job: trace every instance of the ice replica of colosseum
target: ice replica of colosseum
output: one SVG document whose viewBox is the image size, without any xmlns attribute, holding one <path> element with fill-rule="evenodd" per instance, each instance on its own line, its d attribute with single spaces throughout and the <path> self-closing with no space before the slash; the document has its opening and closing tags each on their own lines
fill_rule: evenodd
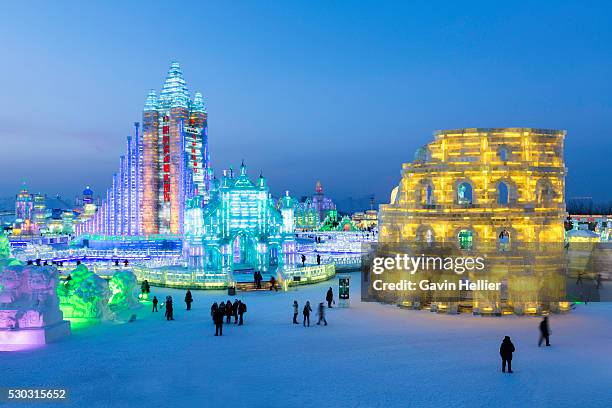
<svg viewBox="0 0 612 408">
<path fill-rule="evenodd" d="M 563 145 L 566 132 L 561 130 L 522 128 L 468 128 L 434 132 L 435 140 L 417 151 L 413 163 L 403 163 L 400 184 L 392 191 L 390 203 L 380 207 L 380 245 L 412 246 L 414 253 L 442 252 L 447 255 L 458 256 L 471 254 L 486 257 L 487 270 L 467 274 L 459 278 L 473 280 L 484 278 L 502 283 L 502 291 L 462 291 L 454 296 L 443 291 L 403 291 L 390 300 L 408 307 L 454 312 L 465 310 L 477 313 L 538 313 L 566 310 L 569 303 L 562 301 L 565 282 L 561 263 L 564 237 L 565 196 L 564 192 L 566 169 L 563 158 Z M 393 297 L 387 293 L 373 296 Z M 437 279 L 454 277 L 443 275 Z"/>
</svg>

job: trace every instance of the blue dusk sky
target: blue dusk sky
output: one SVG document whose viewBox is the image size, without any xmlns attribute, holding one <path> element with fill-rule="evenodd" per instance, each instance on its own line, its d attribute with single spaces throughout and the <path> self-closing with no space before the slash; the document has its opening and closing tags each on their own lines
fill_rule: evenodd
<svg viewBox="0 0 612 408">
<path fill-rule="evenodd" d="M 399 181 L 401 163 L 412 160 L 415 149 L 431 141 L 433 130 L 466 127 L 533 127 L 566 129 L 567 198 L 588 195 L 597 200 L 611 199 L 612 123 L 612 2 L 518 1 L 359 2 L 321 1 L 222 1 L 4 2 L 0 14 L 0 152 L 0 196 L 14 195 L 25 178 L 33 191 L 72 196 L 88 184 L 99 194 L 108 187 L 135 121 L 140 121 L 147 90 L 160 89 L 171 61 L 180 61 L 190 92 L 201 91 L 208 100 L 210 152 L 214 168 L 220 170 L 245 159 L 253 178 L 262 170 L 275 194 L 287 189 L 297 196 L 312 192 L 317 178 L 333 198 L 375 194 L 378 201 L 386 201 L 393 186 Z"/>
</svg>

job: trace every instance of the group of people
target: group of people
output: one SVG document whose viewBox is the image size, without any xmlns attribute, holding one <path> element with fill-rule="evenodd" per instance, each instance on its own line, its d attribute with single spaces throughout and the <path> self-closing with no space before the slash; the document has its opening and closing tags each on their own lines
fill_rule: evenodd
<svg viewBox="0 0 612 408">
<path fill-rule="evenodd" d="M 505 336 L 501 344 L 500 349 L 500 354 L 502 361 L 502 372 L 506 373 L 506 366 L 509 373 L 513 373 L 512 368 L 512 362 L 513 354 L 515 351 L 515 347 L 511 340 L 509 336 Z M 548 319 L 548 317 L 544 317 L 539 326 L 540 336 L 538 343 L 538 348 L 545 342 L 546 346 L 550 346 L 550 329 Z"/>
<path fill-rule="evenodd" d="M 172 296 L 166 296 L 165 302 L 166 303 L 162 305 L 165 306 L 165 316 L 167 320 L 174 320 L 173 314 L 174 306 Z M 191 305 L 193 301 L 193 297 L 190 290 L 188 289 L 185 296 L 184 300 L 186 304 L 186 309 L 187 311 L 191 310 Z M 159 301 L 156 296 L 153 296 L 152 303 L 152 312 L 158 312 L 158 307 Z M 148 282 L 145 280 L 142 285 L 142 292 L 148 294 L 150 289 Z"/>
<path fill-rule="evenodd" d="M 256 289 L 261 289 L 262 287 L 263 276 L 262 275 L 260 271 L 256 271 L 253 273 L 253 277 Z"/>
<path fill-rule="evenodd" d="M 211 307 L 211 317 L 215 327 L 215 336 L 223 336 L 223 323 L 230 324 L 233 318 L 234 324 L 243 325 L 244 321 L 244 314 L 247 310 L 247 304 L 238 299 L 233 302 L 229 299 L 219 304 L 215 301 Z M 509 336 L 505 336 L 500 346 L 500 354 L 502 361 L 502 372 L 513 373 L 512 368 L 512 362 L 513 354 L 516 350 Z M 539 348 L 544 342 L 546 346 L 550 346 L 550 331 L 548 317 L 544 317 L 539 326 L 540 336 L 538 343 Z M 313 311 L 309 300 L 306 302 L 302 310 L 303 319 L 302 323 L 304 327 L 310 327 L 310 316 Z M 166 296 L 165 303 L 165 316 L 167 320 L 174 320 L 174 308 L 172 296 Z M 317 325 L 328 325 L 325 314 L 325 303 L 320 301 L 317 311 L 318 318 Z M 332 304 L 335 304 L 333 293 L 333 289 L 329 287 L 325 299 L 327 303 L 327 308 L 332 308 Z M 293 324 L 298 324 L 299 305 L 296 299 L 293 303 Z M 189 311 L 193 302 L 193 297 L 189 289 L 185 295 L 186 310 Z M 152 312 L 158 312 L 158 300 L 155 295 L 152 300 L 153 308 Z M 147 281 L 143 282 L 143 293 L 148 293 L 149 289 Z M 259 280 L 259 288 L 261 284 L 261 280 Z"/>
<path fill-rule="evenodd" d="M 165 314 L 166 320 L 171 321 L 169 320 L 174 320 L 174 316 L 173 314 L 174 308 L 172 296 L 166 296 L 165 303 Z M 159 301 L 155 295 L 152 300 L 153 307 L 152 312 L 158 312 L 158 305 Z"/>
<path fill-rule="evenodd" d="M 223 336 L 223 328 L 224 320 L 227 324 L 231 323 L 232 317 L 234 318 L 234 324 L 243 325 L 244 321 L 243 316 L 247 309 L 246 303 L 236 298 L 233 303 L 228 299 L 226 303 L 222 301 L 219 305 L 215 301 L 211 307 L 211 314 L 212 320 L 215 325 L 215 336 Z"/>
<path fill-rule="evenodd" d="M 595 281 L 596 289 L 601 289 L 602 287 L 602 277 L 601 273 L 597 273 L 594 280 Z M 575 283 L 578 285 L 582 285 L 583 283 L 583 272 L 581 271 L 579 272 L 578 273 L 577 278 Z"/>
<path fill-rule="evenodd" d="M 303 327 L 310 326 L 310 315 L 313 310 L 312 309 L 309 301 L 307 301 L 304 306 L 302 310 L 303 318 Z M 317 313 L 318 317 L 317 325 L 320 325 L 322 322 L 326 327 L 328 324 L 325 315 L 325 307 L 324 302 L 319 302 Z M 335 303 L 333 295 L 333 290 L 330 286 L 326 294 L 327 308 L 332 308 L 332 304 Z M 296 299 L 293 303 L 293 324 L 299 324 L 297 319 L 299 314 L 299 305 Z"/>
<path fill-rule="evenodd" d="M 302 267 L 304 267 L 305 266 L 306 256 L 303 254 L 301 254 L 301 258 Z M 317 265 L 320 265 L 321 263 L 321 258 L 320 254 L 317 253 L 316 257 L 316 261 Z"/>
<path fill-rule="evenodd" d="M 244 315 L 247 311 L 247 307 L 245 303 L 238 299 L 236 299 L 233 303 L 229 300 L 220 303 L 214 302 L 211 308 L 211 315 L 213 322 L 215 325 L 215 336 L 222 336 L 223 325 L 224 321 L 229 324 L 234 317 L 234 324 L 243 325 L 244 323 Z M 167 320 L 174 320 L 174 306 L 172 296 L 166 296 L 165 303 L 161 305 L 165 307 L 165 316 Z M 190 312 L 193 299 L 191 291 L 187 290 L 184 300 L 186 305 L 186 310 Z M 152 300 L 153 307 L 152 312 L 158 312 L 158 307 L 159 301 L 155 295 Z"/>
</svg>

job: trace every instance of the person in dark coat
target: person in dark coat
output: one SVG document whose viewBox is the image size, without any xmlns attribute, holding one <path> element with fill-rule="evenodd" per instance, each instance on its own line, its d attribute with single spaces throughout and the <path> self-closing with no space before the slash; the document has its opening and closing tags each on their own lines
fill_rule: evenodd
<svg viewBox="0 0 612 408">
<path fill-rule="evenodd" d="M 232 306 L 232 311 L 234 318 L 234 324 L 237 324 L 238 322 L 238 316 L 239 300 L 237 299 L 236 298 Z"/>
<path fill-rule="evenodd" d="M 166 310 L 165 315 L 168 321 L 173 320 L 174 320 L 173 315 L 173 301 L 171 296 L 168 296 L 166 299 Z"/>
<path fill-rule="evenodd" d="M 158 312 L 158 308 L 157 307 L 158 303 L 158 299 L 154 296 L 152 301 L 153 307 L 152 312 Z"/>
<path fill-rule="evenodd" d="M 512 356 L 513 358 L 513 352 L 515 351 L 515 347 L 511 341 L 509 336 L 505 336 L 505 337 L 501 344 L 500 349 L 500 355 L 502 359 L 502 372 L 506 372 L 506 365 L 507 363 L 509 373 L 513 373 L 511 366 Z"/>
<path fill-rule="evenodd" d="M 309 325 L 307 326 L 309 327 L 310 325 L 310 312 L 312 312 L 311 306 L 309 301 L 307 301 L 303 309 L 303 326 Z"/>
<path fill-rule="evenodd" d="M 278 291 L 276 279 L 275 279 L 273 275 L 270 279 L 270 291 L 274 290 L 277 291 Z"/>
<path fill-rule="evenodd" d="M 297 320 L 298 312 L 299 308 L 298 303 L 296 300 L 294 300 L 293 305 L 293 324 L 299 324 Z"/>
<path fill-rule="evenodd" d="M 254 273 L 255 287 L 257 289 L 261 289 L 261 279 L 262 279 L 261 275 L 259 271 L 255 271 Z"/>
<path fill-rule="evenodd" d="M 186 305 L 186 310 L 191 310 L 191 303 L 193 302 L 193 298 L 191 293 L 189 289 L 188 289 L 186 293 L 184 301 L 185 301 Z"/>
<path fill-rule="evenodd" d="M 302 254 L 301 257 L 302 266 L 304 267 L 305 266 L 305 262 L 306 258 L 304 254 Z"/>
<path fill-rule="evenodd" d="M 219 305 L 219 306 L 214 312 L 213 316 L 213 320 L 215 324 L 215 336 L 222 336 L 223 323 L 224 317 L 225 306 L 223 302 Z"/>
<path fill-rule="evenodd" d="M 540 332 L 540 338 L 538 344 L 539 348 L 544 340 L 546 341 L 546 346 L 550 346 L 549 338 L 550 334 L 550 330 L 548 322 L 548 316 L 544 317 L 539 326 Z"/>
<path fill-rule="evenodd" d="M 333 296 L 333 292 L 332 287 L 329 287 L 329 288 L 326 295 L 326 300 L 328 304 L 328 308 L 332 308 L 332 302 L 334 302 Z"/>
<path fill-rule="evenodd" d="M 243 325 L 243 314 L 247 312 L 247 308 L 246 304 L 241 301 L 239 301 L 238 310 L 239 317 L 239 321 L 238 325 Z"/>
<path fill-rule="evenodd" d="M 596 289 L 600 289 L 602 286 L 602 277 L 601 273 L 598 273 L 596 277 Z"/>
<path fill-rule="evenodd" d="M 218 309 L 218 305 L 215 301 L 211 307 L 211 318 L 213 319 L 213 323 L 214 323 L 214 319 L 215 313 Z"/>
<path fill-rule="evenodd" d="M 320 325 L 322 321 L 326 327 L 327 324 L 328 326 L 325 316 L 325 307 L 323 302 L 320 302 L 318 307 L 318 311 L 317 313 L 319 318 L 318 319 L 317 325 Z"/>
<path fill-rule="evenodd" d="M 231 300 L 228 299 L 227 303 L 226 301 L 226 313 L 225 315 L 226 319 L 226 323 L 231 323 L 231 318 L 233 315 L 233 305 L 231 301 Z"/>
<path fill-rule="evenodd" d="M 222 316 L 225 317 L 226 311 L 226 306 L 224 302 L 221 302 L 218 309 L 221 313 Z"/>
<path fill-rule="evenodd" d="M 319 265 L 321 264 L 321 258 L 320 254 L 317 254 L 316 261 L 318 266 Z"/>
<path fill-rule="evenodd" d="M 150 286 L 148 282 L 148 280 L 144 280 L 141 285 L 141 293 L 144 295 L 148 294 L 150 291 Z"/>
</svg>

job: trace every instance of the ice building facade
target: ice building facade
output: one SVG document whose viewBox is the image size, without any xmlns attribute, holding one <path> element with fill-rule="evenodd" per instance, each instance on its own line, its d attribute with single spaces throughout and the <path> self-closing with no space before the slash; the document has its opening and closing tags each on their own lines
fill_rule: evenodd
<svg viewBox="0 0 612 408">
<path fill-rule="evenodd" d="M 186 212 L 185 242 L 183 246 L 189 268 L 198 271 L 266 270 L 294 262 L 296 248 L 293 233 L 293 208 L 291 196 L 286 195 L 279 209 L 276 208 L 265 179 L 261 174 L 255 184 L 248 178 L 246 166 L 242 163 L 239 175 L 235 177 L 232 170 L 225 172 L 221 180 L 214 179 L 211 184 L 210 200 L 203 208 L 198 197 L 190 200 Z"/>
<path fill-rule="evenodd" d="M 464 306 L 478 313 L 490 312 L 498 314 L 504 311 L 523 313 L 557 309 L 568 306 L 555 301 L 564 297 L 562 269 L 565 209 L 565 176 L 567 171 L 563 157 L 565 131 L 527 128 L 468 128 L 435 132 L 434 141 L 416 152 L 413 163 L 403 163 L 400 184 L 392 191 L 390 203 L 380 206 L 379 223 L 379 242 L 383 245 L 400 245 L 418 253 L 434 252 L 433 248 L 447 256 L 481 255 L 487 258 L 486 272 L 462 277 L 471 281 L 485 277 L 502 283 L 502 292 L 471 291 L 450 302 L 450 297 L 440 292 L 411 292 L 397 298 L 407 306 L 435 308 L 456 311 Z"/>
</svg>

